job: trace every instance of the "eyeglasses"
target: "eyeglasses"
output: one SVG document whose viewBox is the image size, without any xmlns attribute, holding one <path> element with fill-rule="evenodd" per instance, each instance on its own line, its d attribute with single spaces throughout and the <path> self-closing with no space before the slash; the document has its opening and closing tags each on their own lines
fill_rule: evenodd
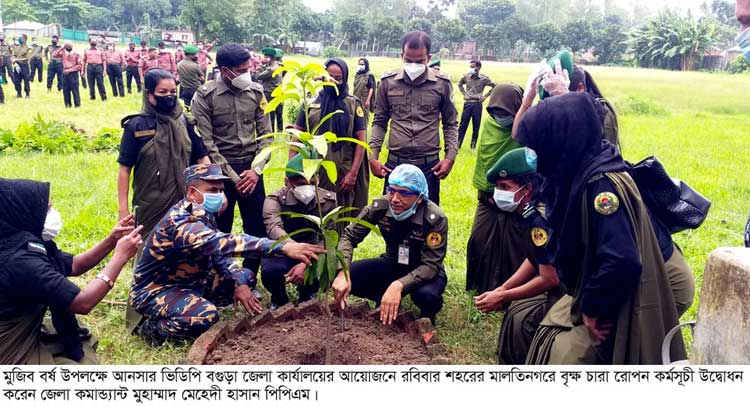
<svg viewBox="0 0 750 407">
<path fill-rule="evenodd" d="M 415 196 L 419 195 L 419 193 L 408 190 L 397 190 L 393 188 L 390 186 L 386 186 L 386 191 L 388 195 L 393 195 L 398 194 L 405 197 Z"/>
</svg>

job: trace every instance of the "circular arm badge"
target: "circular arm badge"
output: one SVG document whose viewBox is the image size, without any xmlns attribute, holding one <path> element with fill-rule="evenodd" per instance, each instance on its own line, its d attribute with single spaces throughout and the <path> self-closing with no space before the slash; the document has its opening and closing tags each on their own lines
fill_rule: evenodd
<svg viewBox="0 0 750 407">
<path fill-rule="evenodd" d="M 548 238 L 548 233 L 544 228 L 540 227 L 534 227 L 531 231 L 531 235 L 533 244 L 537 247 L 541 247 L 547 244 Z"/>
<path fill-rule="evenodd" d="M 619 206 L 619 200 L 617 196 L 613 193 L 609 192 L 602 192 L 595 197 L 594 208 L 599 214 L 604 215 L 610 215 L 614 213 L 618 210 Z"/>
</svg>

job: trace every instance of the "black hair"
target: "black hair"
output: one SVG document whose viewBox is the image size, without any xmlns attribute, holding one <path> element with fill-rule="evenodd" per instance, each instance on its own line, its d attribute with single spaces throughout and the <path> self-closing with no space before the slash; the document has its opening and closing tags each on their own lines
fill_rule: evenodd
<svg viewBox="0 0 750 407">
<path fill-rule="evenodd" d="M 230 43 L 223 46 L 217 51 L 216 58 L 216 65 L 219 67 L 233 68 L 241 65 L 251 58 L 249 51 L 241 45 L 236 43 Z"/>
<path fill-rule="evenodd" d="M 157 45 L 160 47 L 163 46 L 165 46 L 165 43 L 163 41 L 159 41 Z"/>
<path fill-rule="evenodd" d="M 431 49 L 431 40 L 430 36 L 426 33 L 421 31 L 413 31 L 405 34 L 402 40 L 402 52 L 407 48 L 412 49 L 416 49 L 425 48 L 429 56 Z"/>
<path fill-rule="evenodd" d="M 519 184 L 519 186 L 531 185 L 532 190 L 531 199 L 534 200 L 538 199 L 541 195 L 541 187 L 543 183 L 544 177 L 537 172 L 516 176 L 507 178 Z"/>
<path fill-rule="evenodd" d="M 145 40 L 141 40 L 140 43 L 141 46 L 147 45 L 149 43 Z"/>
<path fill-rule="evenodd" d="M 573 70 L 569 77 L 570 80 L 569 91 L 573 92 L 577 91 L 579 84 L 583 84 L 584 90 L 596 98 L 601 98 L 603 97 L 596 83 L 590 73 L 584 69 L 576 65 Z"/>
<path fill-rule="evenodd" d="M 59 36 L 55 35 L 54 35 L 50 38 L 55 38 L 59 39 Z"/>
<path fill-rule="evenodd" d="M 474 59 L 470 61 L 470 64 L 475 64 L 478 69 L 480 69 L 482 65 L 481 61 L 477 60 L 478 59 Z"/>
<path fill-rule="evenodd" d="M 159 82 L 163 80 L 170 79 L 175 80 L 174 75 L 166 70 L 157 68 L 148 71 L 144 76 L 144 86 L 147 91 L 153 94 Z"/>
</svg>

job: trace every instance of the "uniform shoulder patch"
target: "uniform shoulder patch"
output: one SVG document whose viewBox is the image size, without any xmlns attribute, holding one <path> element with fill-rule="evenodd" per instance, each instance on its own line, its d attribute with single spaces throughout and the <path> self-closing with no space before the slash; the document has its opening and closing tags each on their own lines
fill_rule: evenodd
<svg viewBox="0 0 750 407">
<path fill-rule="evenodd" d="M 610 192 L 601 192 L 595 197 L 594 204 L 594 208 L 599 214 L 604 215 L 610 215 L 614 213 L 618 210 L 619 206 L 619 199 L 614 193 Z"/>
<path fill-rule="evenodd" d="M 540 227 L 534 227 L 531 231 L 531 236 L 533 244 L 537 247 L 541 247 L 547 244 L 549 236 L 547 232 L 544 228 Z"/>
<path fill-rule="evenodd" d="M 264 95 L 263 97 L 262 95 L 261 100 L 259 104 L 259 107 L 264 110 L 267 108 L 268 104 L 268 102 Z"/>
<path fill-rule="evenodd" d="M 360 118 L 364 117 L 364 111 L 361 105 L 358 104 L 356 109 L 356 113 L 357 117 L 361 117 Z"/>
<path fill-rule="evenodd" d="M 35 242 L 30 242 L 27 244 L 27 248 L 30 252 L 40 254 L 46 255 L 47 253 L 46 249 L 43 244 Z"/>
<path fill-rule="evenodd" d="M 389 77 L 395 76 L 398 72 L 398 70 L 394 71 L 392 71 L 383 73 L 381 77 L 381 80 Z"/>
<path fill-rule="evenodd" d="M 438 232 L 432 232 L 428 234 L 426 241 L 429 247 L 433 248 L 436 247 L 440 246 L 443 242 L 444 238 L 442 234 Z"/>
</svg>

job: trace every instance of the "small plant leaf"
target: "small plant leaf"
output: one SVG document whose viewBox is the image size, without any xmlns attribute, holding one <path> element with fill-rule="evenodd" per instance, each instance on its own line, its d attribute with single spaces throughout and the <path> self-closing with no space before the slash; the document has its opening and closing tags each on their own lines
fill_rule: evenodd
<svg viewBox="0 0 750 407">
<path fill-rule="evenodd" d="M 323 167 L 331 182 L 331 183 L 335 184 L 338 178 L 337 177 L 338 174 L 335 162 L 329 160 L 325 160 L 321 162 L 321 166 Z"/>
</svg>

